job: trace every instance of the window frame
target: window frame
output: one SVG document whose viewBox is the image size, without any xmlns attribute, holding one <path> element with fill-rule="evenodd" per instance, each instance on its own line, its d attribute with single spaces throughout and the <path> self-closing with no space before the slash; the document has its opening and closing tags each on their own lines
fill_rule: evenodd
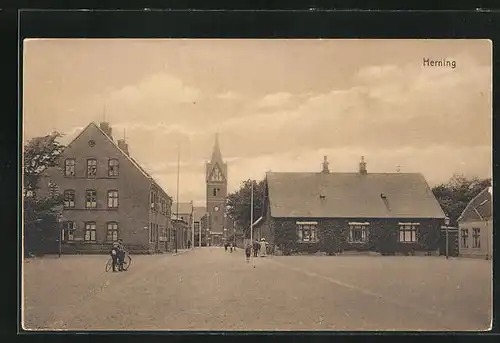
<svg viewBox="0 0 500 343">
<path fill-rule="evenodd" d="M 117 189 L 107 190 L 107 207 L 110 209 L 117 209 L 119 206 L 119 192 Z M 116 193 L 116 196 L 112 196 L 115 195 Z M 111 201 L 111 205 L 110 203 Z"/>
<path fill-rule="evenodd" d="M 470 248 L 476 249 L 480 249 L 481 247 L 481 229 L 479 228 L 472 228 L 472 247 Z"/>
<path fill-rule="evenodd" d="M 66 177 L 75 177 L 76 175 L 76 159 L 74 158 L 66 158 L 64 164 L 65 162 L 64 175 Z M 69 167 L 73 167 L 71 168 L 72 172 L 72 175 L 68 174 L 68 169 Z M 71 165 L 67 162 L 73 162 Z"/>
<path fill-rule="evenodd" d="M 460 231 L 460 247 L 466 249 L 470 248 L 469 247 L 469 229 L 467 228 L 461 228 Z"/>
<path fill-rule="evenodd" d="M 118 240 L 119 238 L 119 225 L 117 221 L 110 221 L 106 223 L 106 242 L 114 242 Z M 112 233 L 111 239 L 110 241 L 109 236 L 110 232 L 115 233 L 116 233 L 116 239 Z"/>
<path fill-rule="evenodd" d="M 95 158 L 87 158 L 86 161 L 86 177 L 89 178 L 96 178 L 97 176 L 98 170 L 98 166 L 97 159 Z M 89 167 L 90 167 L 93 165 L 89 163 L 91 162 L 95 162 L 95 170 L 94 175 L 90 175 L 89 171 L 90 171 Z"/>
<path fill-rule="evenodd" d="M 313 221 L 309 222 L 296 221 L 297 231 L 297 242 L 300 243 L 316 243 L 320 240 L 318 240 L 317 232 L 318 222 Z M 307 235 L 309 239 L 305 240 L 304 237 L 304 232 L 305 228 L 309 234 Z"/>
<path fill-rule="evenodd" d="M 348 242 L 354 244 L 364 244 L 369 242 L 369 228 L 370 224 L 367 222 L 350 222 L 348 223 L 349 229 L 349 233 Z M 361 238 L 355 240 L 354 237 L 354 233 L 358 231 L 359 229 L 360 231 Z"/>
<path fill-rule="evenodd" d="M 108 161 L 108 177 L 118 177 L 119 175 L 119 170 L 120 164 L 118 159 L 116 158 L 110 158 Z"/>
<path fill-rule="evenodd" d="M 68 209 L 75 208 L 76 202 L 76 191 L 73 189 L 65 189 L 63 193 L 63 208 Z M 68 200 L 67 201 L 67 196 L 70 196 L 68 195 L 72 195 L 72 201 Z M 68 203 L 68 205 L 65 204 Z M 72 207 L 71 205 L 72 202 Z"/>
<path fill-rule="evenodd" d="M 86 189 L 85 194 L 85 208 L 88 209 L 96 209 L 97 207 L 97 191 L 94 189 Z M 94 194 L 94 202 L 90 201 L 89 200 L 89 192 L 93 192 Z M 96 205 L 94 206 L 89 206 L 89 202 L 90 204 L 94 203 Z"/>
<path fill-rule="evenodd" d="M 62 224 L 61 241 L 64 242 L 71 242 L 75 240 L 76 224 L 74 221 L 63 221 Z"/>
<path fill-rule="evenodd" d="M 85 222 L 84 233 L 84 242 L 92 243 L 97 241 L 97 229 L 96 222 L 94 221 L 88 221 L 90 222 Z M 90 236 L 88 240 L 87 238 L 87 232 L 90 232 Z M 92 233 L 94 233 L 94 239 L 92 239 Z"/>
<path fill-rule="evenodd" d="M 399 224 L 399 228 L 398 232 L 399 234 L 398 238 L 398 242 L 404 244 L 413 244 L 418 243 L 418 236 L 417 234 L 420 223 L 404 222 L 406 223 L 397 223 Z M 410 239 L 408 240 L 406 235 L 409 231 Z"/>
</svg>

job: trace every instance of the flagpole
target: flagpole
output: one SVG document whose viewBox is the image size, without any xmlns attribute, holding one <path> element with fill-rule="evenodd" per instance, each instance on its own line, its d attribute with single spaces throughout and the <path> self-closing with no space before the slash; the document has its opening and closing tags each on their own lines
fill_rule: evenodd
<svg viewBox="0 0 500 343">
<path fill-rule="evenodd" d="M 253 199 L 254 195 L 253 186 L 253 181 L 252 179 L 251 188 L 251 204 L 250 221 L 251 219 L 250 228 L 250 234 L 251 244 L 252 248 L 254 246 L 253 237 Z M 251 255 L 252 263 L 253 267 L 255 267 L 253 255 L 253 252 Z"/>
</svg>

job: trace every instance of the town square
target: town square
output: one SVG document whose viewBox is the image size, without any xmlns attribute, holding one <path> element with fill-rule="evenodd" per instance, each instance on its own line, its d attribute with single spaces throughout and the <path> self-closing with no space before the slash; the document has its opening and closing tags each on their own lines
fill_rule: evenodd
<svg viewBox="0 0 500 343">
<path fill-rule="evenodd" d="M 489 331 L 492 319 L 493 197 L 491 150 L 491 44 L 484 40 L 456 41 L 250 40 L 39 40 L 25 41 L 23 192 L 21 327 L 27 331 L 68 331 L 120 330 L 151 331 Z M 428 55 L 434 60 L 453 61 L 454 68 L 421 65 Z M 357 56 L 372 55 L 372 62 Z M 306 59 L 311 68 L 301 67 Z"/>
</svg>

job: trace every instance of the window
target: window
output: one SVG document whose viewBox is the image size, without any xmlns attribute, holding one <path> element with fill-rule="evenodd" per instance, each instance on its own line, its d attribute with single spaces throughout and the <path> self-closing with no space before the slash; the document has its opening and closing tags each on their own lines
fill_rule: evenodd
<svg viewBox="0 0 500 343">
<path fill-rule="evenodd" d="M 94 222 L 88 222 L 86 223 L 85 224 L 85 229 L 84 240 L 89 242 L 94 241 L 96 241 L 96 223 Z"/>
<path fill-rule="evenodd" d="M 461 229 L 461 235 L 460 240 L 462 249 L 463 248 L 468 248 L 468 229 Z"/>
<path fill-rule="evenodd" d="M 86 208 L 90 209 L 92 208 L 96 208 L 97 206 L 97 202 L 96 191 L 94 190 L 86 190 Z"/>
<path fill-rule="evenodd" d="M 108 191 L 108 208 L 118 208 L 118 191 L 116 190 L 112 190 Z"/>
<path fill-rule="evenodd" d="M 74 222 L 70 221 L 65 221 L 67 222 L 63 222 L 62 235 L 62 241 L 72 241 L 74 240 L 75 228 Z"/>
<path fill-rule="evenodd" d="M 416 238 L 416 234 L 418 223 L 399 223 L 400 227 L 399 232 L 399 242 L 404 243 L 414 243 L 417 241 Z"/>
<path fill-rule="evenodd" d="M 91 178 L 92 177 L 96 177 L 97 173 L 97 160 L 95 159 L 87 159 L 87 177 Z"/>
<path fill-rule="evenodd" d="M 108 176 L 118 176 L 119 174 L 119 163 L 118 159 L 110 159 L 108 162 Z"/>
<path fill-rule="evenodd" d="M 65 162 L 65 176 L 75 176 L 75 163 L 76 163 L 75 159 L 66 159 Z"/>
<path fill-rule="evenodd" d="M 297 222 L 298 229 L 297 234 L 298 232 L 298 238 L 300 242 L 317 242 L 316 231 L 317 222 Z"/>
<path fill-rule="evenodd" d="M 153 242 L 153 223 L 149 223 L 149 241 L 152 242 Z"/>
<path fill-rule="evenodd" d="M 368 240 L 368 229 L 369 223 L 358 223 L 352 222 L 350 223 L 349 224 L 349 242 L 354 243 L 366 243 Z"/>
<path fill-rule="evenodd" d="M 199 231 L 200 227 L 200 223 L 197 221 L 198 222 L 194 222 L 194 229 L 196 232 Z"/>
<path fill-rule="evenodd" d="M 150 207 L 152 212 L 155 212 L 156 210 L 156 195 L 152 190 L 150 197 Z"/>
<path fill-rule="evenodd" d="M 220 191 L 220 188 L 214 188 L 213 191 L 213 196 L 217 196 Z"/>
<path fill-rule="evenodd" d="M 472 231 L 473 229 L 472 238 L 473 236 L 472 248 L 480 248 L 480 229 L 478 228 L 473 228 Z"/>
<path fill-rule="evenodd" d="M 64 208 L 74 208 L 75 206 L 75 191 L 73 190 L 65 190 L 64 193 Z"/>
<path fill-rule="evenodd" d="M 109 242 L 113 242 L 118 240 L 118 223 L 114 222 L 109 222 L 108 224 L 107 222 L 106 240 Z"/>
</svg>

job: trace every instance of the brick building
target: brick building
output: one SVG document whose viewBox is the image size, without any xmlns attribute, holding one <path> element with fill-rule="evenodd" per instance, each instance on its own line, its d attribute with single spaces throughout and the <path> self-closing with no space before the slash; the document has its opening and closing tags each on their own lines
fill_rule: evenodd
<svg viewBox="0 0 500 343">
<path fill-rule="evenodd" d="M 269 242 L 278 244 L 286 252 L 300 251 L 338 253 L 346 250 L 369 251 L 377 251 L 386 254 L 402 253 L 406 254 L 421 253 L 438 254 L 440 238 L 440 229 L 445 221 L 445 215 L 423 176 L 416 173 L 367 173 L 366 164 L 362 158 L 358 173 L 329 173 L 328 163 L 325 157 L 322 171 L 317 173 L 267 173 L 263 215 L 254 222 L 254 237 L 258 238 L 265 237 Z"/>
<path fill-rule="evenodd" d="M 92 122 L 67 146 L 61 157 L 60 168 L 52 168 L 46 171 L 41 181 L 40 192 L 47 192 L 51 183 L 56 184 L 59 191 L 64 193 L 64 208 L 61 219 L 62 233 L 62 251 L 66 253 L 77 253 L 103 252 L 108 250 L 112 242 L 120 238 L 132 253 L 153 253 L 162 252 L 167 249 L 167 241 L 172 238 L 171 207 L 172 199 L 146 171 L 130 156 L 128 145 L 124 138 L 115 142 L 112 136 L 112 129 L 108 123 L 103 122 L 98 125 Z"/>
</svg>

